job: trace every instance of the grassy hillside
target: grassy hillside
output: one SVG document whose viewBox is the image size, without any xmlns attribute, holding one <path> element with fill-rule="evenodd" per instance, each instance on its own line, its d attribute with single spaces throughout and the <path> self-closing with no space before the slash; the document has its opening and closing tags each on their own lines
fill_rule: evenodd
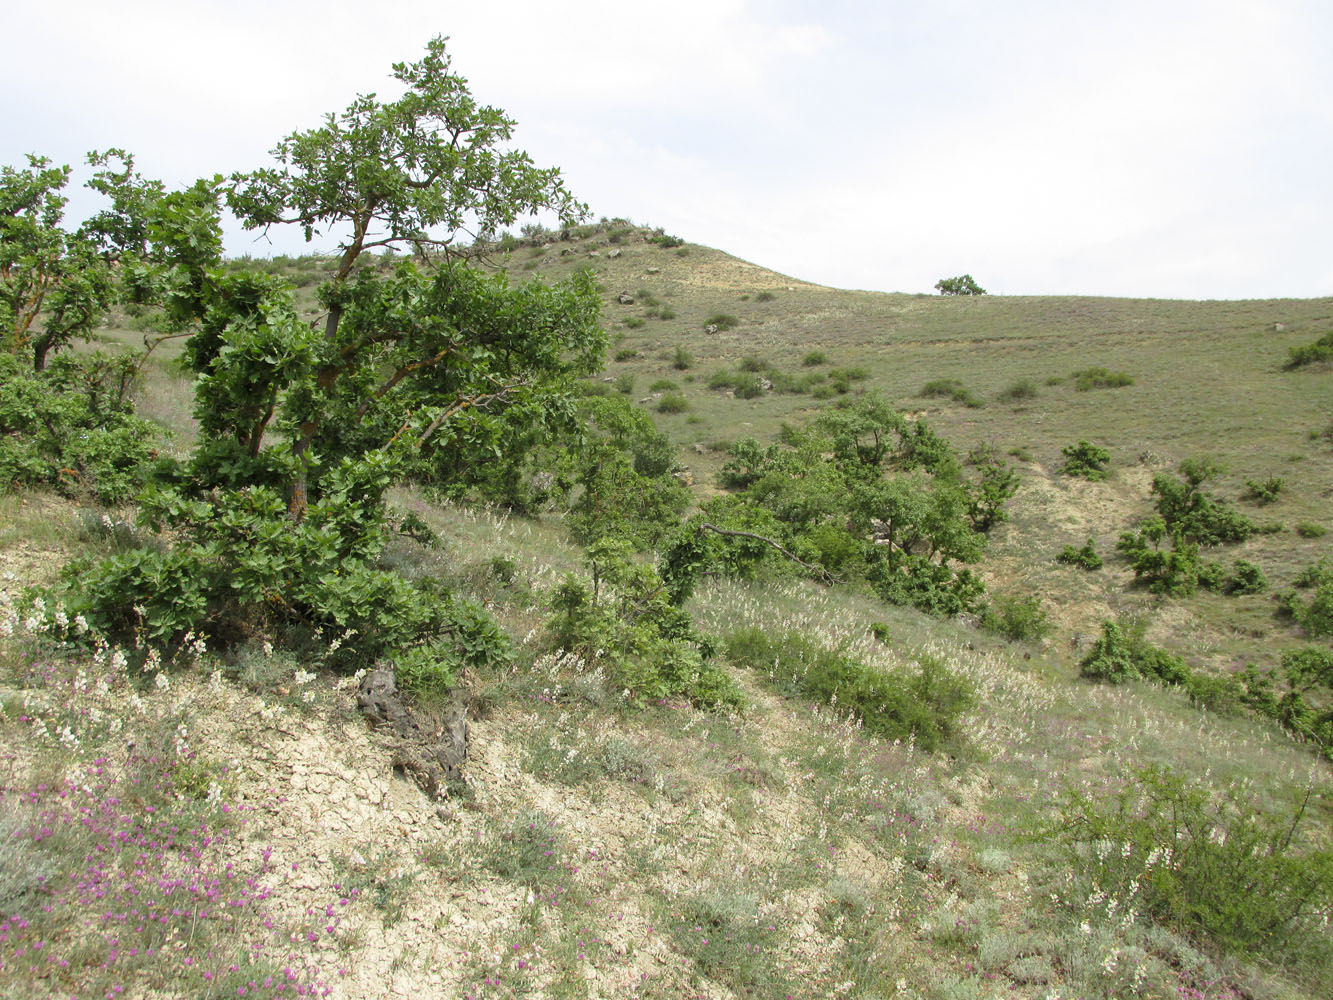
<svg viewBox="0 0 1333 1000">
<path fill-rule="evenodd" d="M 42 493 L 0 496 L 0 666 L 0 991 L 6 996 L 342 996 L 761 998 L 1315 998 L 1333 990 L 1333 949 L 1325 911 L 1271 935 L 1333 831 L 1328 762 L 1262 717 L 1199 709 L 1180 690 L 1139 682 L 1113 687 L 1080 680 L 1078 664 L 1105 618 L 1138 619 L 1149 638 L 1209 676 L 1276 659 L 1305 640 L 1298 626 L 1274 616 L 1272 594 L 1329 551 L 1327 539 L 1295 525 L 1333 528 L 1333 394 L 1328 367 L 1284 371 L 1288 348 L 1315 340 L 1333 321 L 1333 299 L 1235 302 L 887 295 L 810 286 L 700 246 L 659 247 L 632 226 L 611 225 L 493 255 L 516 279 L 553 278 L 590 265 L 603 291 L 613 359 L 600 378 L 630 394 L 672 439 L 699 499 L 711 494 L 729 442 L 748 436 L 763 442 L 868 388 L 930 422 L 963 453 L 987 445 L 1016 463 L 1022 484 L 979 567 L 991 593 L 1040 596 L 1054 626 L 1047 640 L 1026 644 L 884 603 L 859 590 L 784 577 L 706 582 L 687 608 L 745 695 L 741 709 L 717 714 L 671 702 L 636 707 L 608 685 L 599 665 L 552 650 L 547 626 L 553 588 L 585 562 L 555 514 L 526 519 L 402 491 L 394 500 L 438 533 L 439 547 L 396 541 L 389 559 L 403 573 L 434 573 L 485 602 L 517 644 L 514 666 L 473 669 L 464 677 L 472 728 L 466 782 L 434 804 L 400 773 L 392 749 L 356 715 L 353 680 L 259 645 L 196 656 L 150 679 L 105 652 L 92 661 L 34 633 L 18 588 L 50 580 L 72 554 L 117 552 L 133 511 L 94 511 Z M 1113 543 L 1152 508 L 1151 476 L 1208 453 L 1228 469 L 1208 489 L 1275 530 L 1224 552 L 1259 564 L 1272 586 L 1265 594 L 1164 598 L 1139 590 Z M 957 735 L 936 752 L 871 734 L 862 719 L 802 691 L 821 663 L 813 649 L 878 672 L 948 671 L 975 692 Z M 190 440 L 189 391 L 166 343 L 153 355 L 140 410 Z M 1083 438 L 1111 451 L 1111 478 L 1096 483 L 1062 474 L 1062 448 Z M 773 387 L 748 400 L 707 382 L 747 362 Z M 1060 549 L 1092 539 L 1107 565 L 1093 573 L 1055 562 Z M 1098 367 L 1132 376 L 1132 385 L 1079 390 L 1073 373 Z M 759 667 L 742 653 L 746 629 L 770 638 L 781 653 Z M 1273 504 L 1245 500 L 1246 479 L 1285 481 Z M 124 316 L 105 339 L 132 345 L 145 322 Z M 272 267 L 299 282 L 320 264 L 291 260 Z M 683 396 L 680 412 L 660 412 L 666 393 Z M 941 379 L 961 398 L 922 393 Z"/>
</svg>

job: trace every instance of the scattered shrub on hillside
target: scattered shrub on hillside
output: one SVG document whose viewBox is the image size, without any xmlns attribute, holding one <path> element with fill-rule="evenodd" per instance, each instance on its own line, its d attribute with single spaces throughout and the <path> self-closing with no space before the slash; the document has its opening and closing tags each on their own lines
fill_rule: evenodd
<svg viewBox="0 0 1333 1000">
<path fill-rule="evenodd" d="M 667 305 L 664 305 L 657 308 L 655 312 L 656 318 L 663 321 L 668 321 L 677 318 L 677 313 L 675 309 Z"/>
<path fill-rule="evenodd" d="M 1096 446 L 1085 440 L 1081 440 L 1075 445 L 1066 446 L 1061 450 L 1066 459 L 1061 471 L 1067 475 L 1080 477 L 1093 481 L 1103 481 L 1109 477 L 1108 465 L 1111 458 L 1109 450 Z"/>
<path fill-rule="evenodd" d="M 627 395 L 632 395 L 634 391 L 635 381 L 635 377 L 632 373 L 626 372 L 618 376 L 615 383 L 616 390 L 622 394 Z"/>
<path fill-rule="evenodd" d="M 682 697 L 701 707 L 716 708 L 740 705 L 742 695 L 730 677 L 712 661 L 713 645 L 697 631 L 690 616 L 670 603 L 663 579 L 653 567 L 633 562 L 630 544 L 618 539 L 606 537 L 589 547 L 588 558 L 591 582 L 568 575 L 553 593 L 547 625 L 552 649 L 576 654 L 589 664 L 606 667 L 608 689 L 627 692 L 637 704 Z"/>
<path fill-rule="evenodd" d="M 1146 642 L 1142 625 L 1125 626 L 1106 619 L 1101 626 L 1102 632 L 1089 654 L 1080 661 L 1080 669 L 1083 676 L 1091 679 L 1117 684 L 1136 679 L 1157 680 L 1170 685 L 1184 684 L 1190 676 L 1190 670 L 1181 658 Z"/>
<path fill-rule="evenodd" d="M 984 406 L 984 402 L 974 395 L 958 379 L 939 379 L 926 382 L 919 394 L 924 397 L 941 397 L 948 398 L 971 408 L 977 408 Z"/>
<path fill-rule="evenodd" d="M 688 400 L 681 393 L 666 393 L 657 404 L 657 411 L 664 414 L 677 414 L 687 411 L 690 407 Z"/>
<path fill-rule="evenodd" d="M 1176 479 L 1163 472 L 1154 476 L 1152 491 L 1158 498 L 1157 508 L 1167 530 L 1171 535 L 1202 546 L 1243 542 L 1255 533 L 1256 525 L 1224 502 L 1202 492 L 1202 485 L 1221 473 L 1221 466 L 1211 458 L 1184 459 L 1178 468 L 1183 479 Z"/>
<path fill-rule="evenodd" d="M 816 699 L 862 720 L 867 730 L 887 740 L 912 740 L 927 752 L 956 737 L 961 716 L 976 702 L 972 686 L 934 657 L 921 656 L 918 672 L 881 670 L 870 666 L 848 654 L 827 649 L 796 631 L 777 635 L 766 629 L 749 628 L 736 631 L 726 640 L 725 649 L 729 660 L 755 669 L 780 691 Z"/>
<path fill-rule="evenodd" d="M 630 329 L 640 329 L 645 325 L 646 321 L 644 318 L 636 316 L 631 316 L 623 320 L 624 326 Z"/>
<path fill-rule="evenodd" d="M 1312 539 L 1323 537 L 1327 532 L 1327 528 L 1320 524 L 1312 522 L 1300 522 L 1295 525 L 1295 531 L 1301 538 Z"/>
<path fill-rule="evenodd" d="M 1091 917 L 1111 921 L 1123 919 L 1116 909 L 1133 906 L 1153 921 L 1189 937 L 1206 939 L 1224 951 L 1256 956 L 1282 964 L 1307 951 L 1333 901 L 1333 852 L 1305 834 L 1310 790 L 1282 815 L 1257 812 L 1253 801 L 1234 787 L 1220 798 L 1173 771 L 1149 767 L 1136 771 L 1117 796 L 1093 795 L 1071 788 L 1064 793 L 1057 823 L 1044 833 L 1061 846 L 1076 878 L 1067 902 L 1086 915 L 1089 898 L 1100 899 Z"/>
<path fill-rule="evenodd" d="M 757 398 L 767 391 L 766 385 L 772 385 L 759 374 L 752 372 L 731 372 L 724 369 L 712 374 L 706 383 L 710 389 L 730 389 L 736 398 L 745 399 Z"/>
<path fill-rule="evenodd" d="M 1050 628 L 1047 614 L 1039 597 L 1032 595 L 1021 597 L 1014 595 L 1002 595 L 995 598 L 984 610 L 980 622 L 981 627 L 987 631 L 1000 635 L 1013 642 L 1032 641 L 1038 640 L 1049 634 Z"/>
<path fill-rule="evenodd" d="M 771 368 L 770 364 L 763 359 L 755 355 L 749 355 L 742 359 L 738 366 L 740 371 L 750 373 L 762 373 L 767 371 Z"/>
<path fill-rule="evenodd" d="M 1072 545 L 1066 545 L 1057 557 L 1057 562 L 1077 566 L 1085 570 L 1094 571 L 1103 568 L 1103 559 L 1095 550 L 1093 539 L 1089 538 L 1083 547 L 1077 548 Z"/>
<path fill-rule="evenodd" d="M 734 328 L 739 324 L 739 320 L 735 315 L 727 313 L 715 313 L 707 318 L 704 322 L 705 327 L 712 326 L 716 327 L 719 331 L 727 331 Z"/>
<path fill-rule="evenodd" d="M 821 350 L 813 350 L 805 354 L 802 359 L 802 365 L 809 367 L 817 366 L 826 363 L 827 359 L 825 352 Z"/>
<path fill-rule="evenodd" d="M 1289 357 L 1286 368 L 1290 370 L 1321 363 L 1333 363 L 1333 331 L 1325 334 L 1313 343 L 1290 348 Z"/>
<path fill-rule="evenodd" d="M 683 246 L 685 241 L 681 238 L 676 236 L 666 234 L 663 232 L 657 232 L 647 238 L 647 242 L 651 243 L 664 249 L 673 249 Z"/>
<path fill-rule="evenodd" d="M 1268 582 L 1260 567 L 1246 560 L 1236 560 L 1232 573 L 1228 575 L 1222 587 L 1223 592 L 1230 595 L 1245 595 L 1263 593 L 1268 587 Z"/>
<path fill-rule="evenodd" d="M 1039 393 L 1034 382 L 1029 379 L 1022 379 L 1005 388 L 997 397 L 1000 402 L 1009 403 L 1017 403 L 1031 400 L 1037 398 Z"/>
<path fill-rule="evenodd" d="M 771 301 L 776 298 L 775 293 L 769 290 L 762 290 L 755 295 L 755 302 L 766 302 Z"/>
<path fill-rule="evenodd" d="M 1284 489 L 1286 484 L 1283 478 L 1275 476 L 1271 476 L 1262 482 L 1247 478 L 1245 481 L 1247 488 L 1246 498 L 1258 504 L 1263 505 L 1271 504 L 1277 500 L 1279 495 Z"/>
<path fill-rule="evenodd" d="M 634 359 L 639 356 L 637 350 L 625 348 L 616 352 L 614 359 L 617 362 L 626 362 Z"/>
<path fill-rule="evenodd" d="M 1112 372 L 1103 367 L 1092 367 L 1076 371 L 1072 375 L 1076 390 L 1083 391 L 1100 388 L 1111 388 L 1128 386 L 1134 384 L 1134 378 L 1126 372 Z"/>
<path fill-rule="evenodd" d="M 659 300 L 651 290 L 646 288 L 639 288 L 634 297 L 639 304 L 648 307 L 654 307 L 659 305 Z"/>
<path fill-rule="evenodd" d="M 669 379 L 657 379 L 649 385 L 649 392 L 668 392 L 677 390 L 679 387 L 677 383 Z"/>
<path fill-rule="evenodd" d="M 1016 446 L 1008 451 L 1009 455 L 1022 462 L 1029 462 L 1033 461 L 1033 456 L 1031 452 L 1028 448 L 1021 446 Z"/>
</svg>

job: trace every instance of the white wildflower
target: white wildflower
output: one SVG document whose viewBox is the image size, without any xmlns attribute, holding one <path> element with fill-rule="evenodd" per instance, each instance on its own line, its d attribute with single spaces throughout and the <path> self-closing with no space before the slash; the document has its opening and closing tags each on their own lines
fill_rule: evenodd
<svg viewBox="0 0 1333 1000">
<path fill-rule="evenodd" d="M 170 682 L 165 672 L 157 672 L 155 679 L 155 687 L 161 692 L 165 692 L 169 690 L 170 686 Z"/>
</svg>

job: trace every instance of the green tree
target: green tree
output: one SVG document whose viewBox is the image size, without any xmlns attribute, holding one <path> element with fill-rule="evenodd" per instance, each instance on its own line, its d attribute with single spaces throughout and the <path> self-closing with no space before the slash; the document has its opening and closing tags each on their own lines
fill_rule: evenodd
<svg viewBox="0 0 1333 1000">
<path fill-rule="evenodd" d="M 89 619 L 113 632 L 139 627 L 154 642 L 170 645 L 193 629 L 225 638 L 259 628 L 356 629 L 360 656 L 462 634 L 473 626 L 452 613 L 438 582 L 409 582 L 376 566 L 390 527 L 383 494 L 407 475 L 427 476 L 447 486 L 487 463 L 502 464 L 579 419 L 577 379 L 601 367 L 606 341 L 598 321 L 599 297 L 586 273 L 552 287 L 536 282 L 512 288 L 504 276 L 484 273 L 467 259 L 482 241 L 519 216 L 548 208 L 571 222 L 581 211 L 554 169 L 538 170 L 524 153 L 502 149 L 514 123 L 497 110 L 479 105 L 449 67 L 442 39 L 435 39 L 421 62 L 394 66 L 407 92 L 393 103 L 365 95 L 317 129 L 291 134 L 274 150 L 279 166 L 225 179 L 216 177 L 151 200 L 142 288 L 162 302 L 172 329 L 187 337 L 185 357 L 195 370 L 199 445 L 169 486 L 144 499 L 144 517 L 175 540 L 170 551 L 141 550 L 70 573 Z M 221 267 L 220 211 L 223 198 L 249 228 L 296 223 L 309 239 L 328 230 L 343 236 L 335 271 L 318 292 L 326 313 L 313 325 L 302 319 L 290 289 L 274 278 Z M 382 270 L 365 255 L 374 248 L 412 249 L 415 256 Z"/>
<path fill-rule="evenodd" d="M 954 296 L 963 295 L 982 295 L 987 294 L 985 290 L 979 286 L 969 273 L 956 277 L 939 279 L 934 288 L 942 295 Z"/>
<path fill-rule="evenodd" d="M 226 203 L 248 229 L 297 224 L 308 240 L 328 231 L 342 238 L 336 270 L 319 294 L 326 311 L 321 338 L 285 337 L 302 341 L 299 371 L 261 374 L 237 389 L 260 398 L 283 395 L 293 470 L 288 506 L 297 517 L 309 501 L 310 481 L 331 452 L 369 422 L 382 441 L 389 406 L 424 446 L 447 419 L 466 410 L 491 412 L 549 394 L 520 348 L 543 342 L 560 345 L 539 360 L 562 375 L 591 372 L 600 364 L 604 344 L 590 281 L 579 279 L 559 291 L 508 293 L 519 322 L 510 323 L 498 303 L 503 281 L 484 282 L 450 262 L 473 255 L 518 217 L 549 209 L 567 224 L 586 214 L 586 208 L 571 197 L 556 168 L 537 168 L 525 152 L 505 148 L 516 122 L 498 109 L 477 103 L 463 78 L 451 72 L 444 38 L 434 38 L 421 62 L 394 64 L 394 77 L 407 88 L 401 99 L 387 103 L 365 94 L 319 128 L 287 135 L 272 151 L 279 165 L 230 178 Z M 366 252 L 380 248 L 410 249 L 425 263 L 445 262 L 425 275 L 409 262 L 385 279 L 358 264 Z M 474 328 L 484 316 L 487 329 Z"/>
</svg>

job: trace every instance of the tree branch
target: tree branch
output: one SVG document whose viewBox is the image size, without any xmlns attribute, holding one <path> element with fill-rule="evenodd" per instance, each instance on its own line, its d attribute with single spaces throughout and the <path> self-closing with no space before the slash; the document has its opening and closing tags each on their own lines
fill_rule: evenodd
<svg viewBox="0 0 1333 1000">
<path fill-rule="evenodd" d="M 827 583 L 832 584 L 840 581 L 823 568 L 806 562 L 776 541 L 768 537 L 753 533 L 744 531 L 720 528 L 710 523 L 704 522 L 697 526 L 702 529 L 706 529 L 723 536 L 748 538 L 766 543 L 791 560 L 817 575 Z"/>
</svg>

